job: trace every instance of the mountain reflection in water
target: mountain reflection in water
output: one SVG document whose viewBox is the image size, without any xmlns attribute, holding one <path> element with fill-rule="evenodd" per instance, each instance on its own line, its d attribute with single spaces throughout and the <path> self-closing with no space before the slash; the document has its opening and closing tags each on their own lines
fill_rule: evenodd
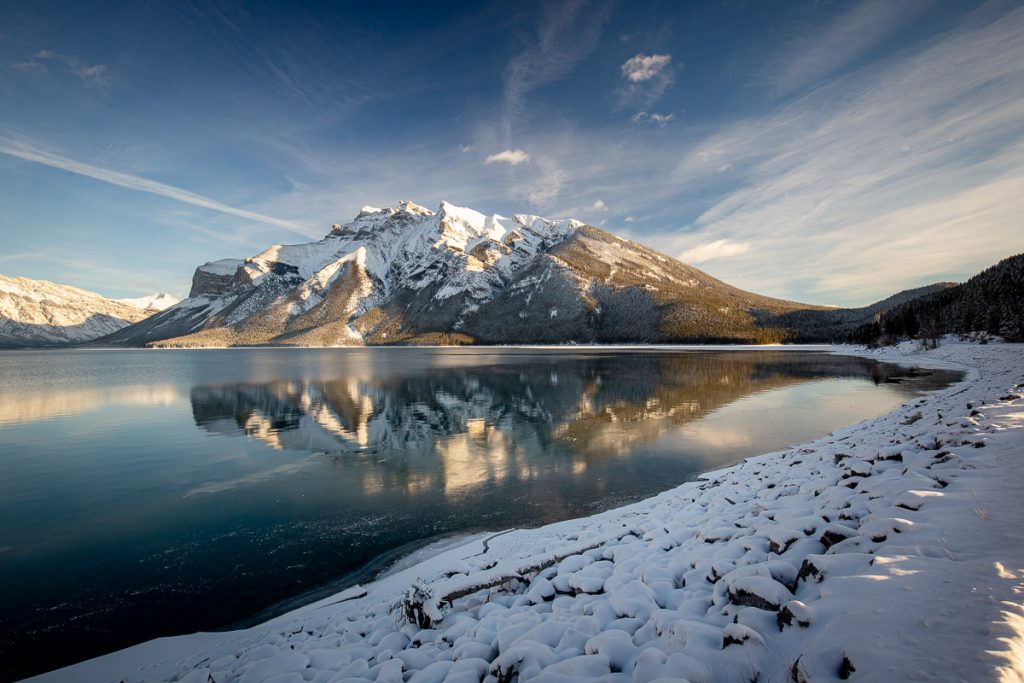
<svg viewBox="0 0 1024 683">
<path fill-rule="evenodd" d="M 525 480 L 541 476 L 541 471 L 582 474 L 593 459 L 625 455 L 685 424 L 700 419 L 741 397 L 827 378 L 867 379 L 876 384 L 895 384 L 908 396 L 928 388 L 932 374 L 916 377 L 913 385 L 895 381 L 907 377 L 904 369 L 863 359 L 785 352 L 731 352 L 710 357 L 700 354 L 560 358 L 557 364 L 545 359 L 526 365 L 422 368 L 409 375 L 347 377 L 329 380 L 292 380 L 195 386 L 190 393 L 195 424 L 215 434 L 248 436 L 277 450 L 313 452 L 338 458 L 367 494 L 437 489 L 449 492 L 509 478 Z M 191 493 L 212 492 L 226 487 L 215 483 Z"/>
</svg>

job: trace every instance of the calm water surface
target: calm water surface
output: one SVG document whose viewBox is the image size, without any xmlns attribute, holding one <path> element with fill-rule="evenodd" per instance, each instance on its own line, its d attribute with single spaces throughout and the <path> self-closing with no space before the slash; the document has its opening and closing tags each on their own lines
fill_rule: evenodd
<svg viewBox="0 0 1024 683">
<path fill-rule="evenodd" d="M 155 637 L 237 624 L 318 589 L 327 590 L 377 557 L 443 535 L 543 524 L 630 503 L 677 485 L 706 470 L 805 440 L 891 409 L 920 392 L 947 385 L 957 375 L 936 371 L 908 378 L 906 370 L 872 361 L 796 351 L 394 349 L 3 352 L 0 359 L 0 679 L 14 679 Z"/>
</svg>

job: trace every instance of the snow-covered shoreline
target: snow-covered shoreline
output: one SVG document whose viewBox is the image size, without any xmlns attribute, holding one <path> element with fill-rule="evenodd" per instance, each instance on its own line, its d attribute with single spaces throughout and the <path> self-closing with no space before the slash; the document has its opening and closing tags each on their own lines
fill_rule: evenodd
<svg viewBox="0 0 1024 683">
<path fill-rule="evenodd" d="M 37 677 L 39 681 L 143 680 L 308 682 L 349 681 L 650 681 L 662 678 L 693 681 L 944 680 L 1024 680 L 1024 479 L 1024 345 L 948 343 L 935 350 L 913 355 L 901 348 L 876 352 L 834 346 L 832 351 L 924 366 L 966 369 L 963 382 L 913 401 L 889 413 L 784 451 L 757 456 L 642 502 L 586 518 L 476 539 L 363 587 L 354 587 L 250 629 L 160 639 Z"/>
</svg>

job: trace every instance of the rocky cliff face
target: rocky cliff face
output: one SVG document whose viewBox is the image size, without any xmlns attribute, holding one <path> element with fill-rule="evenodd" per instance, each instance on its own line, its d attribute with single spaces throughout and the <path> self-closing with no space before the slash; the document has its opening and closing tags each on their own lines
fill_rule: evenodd
<svg viewBox="0 0 1024 683">
<path fill-rule="evenodd" d="M 223 295 L 229 292 L 234 282 L 234 277 L 237 271 L 244 263 L 241 259 L 222 259 L 217 261 L 208 262 L 198 267 L 193 276 L 189 298 L 195 298 L 202 297 L 213 298 Z"/>
</svg>

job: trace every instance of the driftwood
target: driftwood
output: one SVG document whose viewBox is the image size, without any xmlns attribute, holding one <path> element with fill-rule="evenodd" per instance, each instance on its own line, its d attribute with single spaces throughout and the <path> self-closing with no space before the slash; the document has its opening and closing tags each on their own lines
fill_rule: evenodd
<svg viewBox="0 0 1024 683">
<path fill-rule="evenodd" d="M 422 628 L 433 628 L 444 616 L 443 608 L 451 606 L 455 600 L 468 596 L 480 591 L 492 589 L 516 580 L 529 584 L 531 578 L 543 570 L 555 565 L 569 557 L 601 547 L 614 538 L 620 540 L 630 535 L 641 536 L 637 531 L 631 529 L 618 532 L 616 536 L 607 537 L 585 546 L 573 548 L 567 551 L 533 559 L 513 569 L 485 575 L 478 581 L 434 595 L 437 588 L 419 579 L 408 589 L 398 606 L 405 620 Z"/>
</svg>

